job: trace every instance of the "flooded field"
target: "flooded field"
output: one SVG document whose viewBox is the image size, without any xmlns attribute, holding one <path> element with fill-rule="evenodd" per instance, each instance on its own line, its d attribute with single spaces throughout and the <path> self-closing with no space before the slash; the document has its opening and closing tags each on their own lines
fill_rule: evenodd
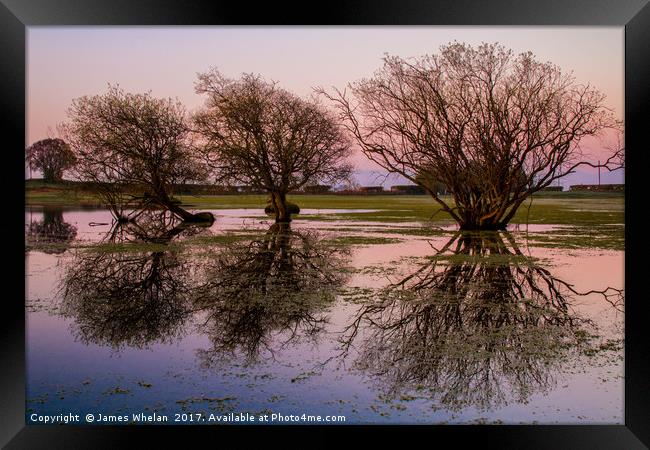
<svg viewBox="0 0 650 450">
<path fill-rule="evenodd" d="M 352 206 L 356 209 L 305 207 L 290 225 L 275 225 L 260 209 L 208 208 L 217 218 L 210 227 L 184 226 L 158 211 L 143 212 L 137 223 L 114 224 L 108 210 L 74 210 L 53 206 L 26 209 L 27 413 L 128 415 L 142 413 L 168 415 L 172 424 L 176 413 L 230 414 L 343 415 L 346 423 L 460 423 L 623 424 L 624 274 L 623 198 L 606 201 L 583 199 L 541 201 L 526 225 L 522 219 L 507 232 L 459 233 L 449 220 L 430 221 L 410 204 Z"/>
</svg>

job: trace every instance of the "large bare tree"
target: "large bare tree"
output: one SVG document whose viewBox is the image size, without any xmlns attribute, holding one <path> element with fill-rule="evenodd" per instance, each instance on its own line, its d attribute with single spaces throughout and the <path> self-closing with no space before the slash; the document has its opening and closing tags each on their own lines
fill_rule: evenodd
<svg viewBox="0 0 650 450">
<path fill-rule="evenodd" d="M 336 183 L 348 177 L 351 167 L 344 162 L 350 152 L 349 141 L 333 115 L 313 99 L 305 100 L 255 75 L 245 74 L 238 80 L 227 79 L 214 68 L 207 72 L 199 75 L 196 87 L 197 93 L 206 94 L 206 107 L 195 115 L 194 121 L 197 129 L 204 138 L 205 153 L 210 165 L 215 171 L 219 182 L 242 183 L 268 192 L 271 196 L 276 222 L 287 222 L 291 220 L 286 201 L 287 193 L 307 185 Z"/>
<path fill-rule="evenodd" d="M 526 198 L 583 165 L 597 166 L 580 147 L 586 137 L 599 136 L 609 128 L 620 128 L 611 111 L 605 107 L 603 94 L 587 84 L 581 84 L 552 63 L 537 61 L 530 51 L 518 55 L 498 44 L 483 44 L 475 48 L 460 42 L 442 46 L 439 53 L 409 60 L 386 55 L 383 67 L 371 77 L 348 85 L 348 89 L 331 94 L 318 89 L 335 103 L 347 128 L 368 157 L 390 172 L 397 173 L 426 189 L 440 206 L 465 229 L 504 229 Z M 615 163 L 622 160 L 620 148 L 601 166 L 613 170 L 619 167 Z M 435 187 L 440 182 L 447 187 L 453 198 L 453 203 L 438 196 Z"/>
<path fill-rule="evenodd" d="M 140 94 L 126 93 L 117 86 L 109 86 L 108 92 L 102 95 L 86 96 L 74 99 L 68 111 L 69 121 L 61 127 L 79 163 L 75 167 L 75 174 L 80 180 L 92 182 L 117 216 L 122 217 L 124 205 L 137 208 L 150 204 L 168 209 L 184 220 L 193 221 L 198 217 L 185 210 L 172 200 L 173 187 L 180 183 L 203 179 L 206 175 L 201 163 L 195 156 L 191 133 L 187 123 L 185 109 L 177 100 L 153 98 L 150 93 Z M 140 188 L 146 193 L 145 198 L 132 198 Z"/>
</svg>

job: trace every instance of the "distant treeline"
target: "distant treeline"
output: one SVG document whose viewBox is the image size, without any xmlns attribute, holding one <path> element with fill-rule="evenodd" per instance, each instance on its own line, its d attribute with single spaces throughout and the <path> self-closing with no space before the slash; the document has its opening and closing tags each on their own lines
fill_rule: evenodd
<svg viewBox="0 0 650 450">
<path fill-rule="evenodd" d="M 191 184 L 176 184 L 170 187 L 174 195 L 216 195 L 249 193 L 263 193 L 263 191 L 244 186 L 222 186 L 211 184 Z M 41 179 L 29 179 L 25 181 L 27 188 L 39 189 L 43 190 L 54 189 L 73 190 L 79 192 L 98 192 L 103 187 L 103 183 L 67 180 L 63 180 L 54 182 Z M 121 191 L 130 193 L 146 195 L 147 189 L 146 185 L 132 184 L 123 184 Z"/>
<path fill-rule="evenodd" d="M 350 195 L 394 194 L 399 195 L 426 195 L 425 189 L 416 185 L 400 185 L 392 186 L 389 190 L 385 190 L 383 186 L 363 186 L 351 188 L 337 189 L 327 185 L 318 185 L 314 186 L 306 186 L 302 189 L 289 192 L 295 195 L 318 195 L 327 194 Z M 178 184 L 171 187 L 171 191 L 176 195 L 225 195 L 248 194 L 265 194 L 265 191 L 249 186 L 227 186 L 211 184 L 192 184 Z M 101 187 L 100 183 L 63 180 L 54 182 L 41 179 L 29 179 L 25 181 L 27 188 L 47 190 L 56 189 L 73 190 L 79 192 L 97 192 Z M 123 186 L 123 192 L 146 194 L 146 186 L 132 184 Z"/>
<path fill-rule="evenodd" d="M 601 184 L 595 185 L 583 184 L 578 185 L 574 185 L 570 186 L 570 191 L 597 191 L 604 192 L 617 191 L 622 192 L 626 189 L 624 184 Z"/>
<path fill-rule="evenodd" d="M 308 186 L 298 191 L 291 191 L 291 195 L 425 195 L 426 191 L 421 186 L 413 185 L 396 185 L 387 190 L 380 186 L 363 186 L 352 188 L 332 190 L 332 186 L 320 185 L 316 186 Z M 173 195 L 233 195 L 252 194 L 265 195 L 263 191 L 247 186 L 222 186 L 210 184 L 180 184 L 172 187 Z M 64 180 L 56 182 L 49 182 L 42 179 L 27 179 L 25 188 L 43 191 L 54 190 L 67 190 L 82 193 L 96 193 L 99 189 L 97 183 Z M 624 184 L 604 184 L 600 185 L 573 185 L 566 191 L 560 186 L 551 186 L 544 188 L 541 192 L 572 192 L 576 193 L 583 192 L 624 192 Z M 142 195 L 146 195 L 146 190 L 144 186 L 131 185 L 123 187 L 126 192 Z M 449 194 L 445 190 L 437 194 Z"/>
</svg>

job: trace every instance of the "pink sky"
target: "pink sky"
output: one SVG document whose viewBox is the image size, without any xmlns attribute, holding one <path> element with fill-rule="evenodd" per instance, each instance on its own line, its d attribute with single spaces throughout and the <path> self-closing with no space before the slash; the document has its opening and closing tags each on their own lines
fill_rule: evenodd
<svg viewBox="0 0 650 450">
<path fill-rule="evenodd" d="M 178 97 L 190 111 L 201 105 L 204 99 L 193 91 L 196 74 L 214 66 L 227 76 L 237 77 L 244 72 L 253 72 L 279 82 L 281 86 L 300 95 L 309 95 L 315 86 L 344 88 L 347 83 L 372 74 L 379 67 L 384 53 L 407 57 L 437 52 L 439 46 L 455 40 L 475 45 L 484 42 L 498 42 L 518 52 L 531 50 L 540 60 L 553 62 L 566 71 L 573 71 L 577 80 L 591 84 L 606 94 L 608 106 L 622 119 L 624 111 L 624 29 L 620 27 L 442 27 L 424 26 L 402 27 L 323 27 L 29 27 L 27 31 L 27 145 L 54 134 L 55 126 L 66 119 L 65 112 L 74 97 L 104 93 L 109 82 L 132 92 L 150 91 L 157 97 Z M 360 170 L 370 171 L 374 166 L 359 154 L 353 160 Z M 622 170 L 611 174 L 603 174 L 603 182 L 623 182 Z M 598 182 L 588 171 L 571 182 Z"/>
</svg>

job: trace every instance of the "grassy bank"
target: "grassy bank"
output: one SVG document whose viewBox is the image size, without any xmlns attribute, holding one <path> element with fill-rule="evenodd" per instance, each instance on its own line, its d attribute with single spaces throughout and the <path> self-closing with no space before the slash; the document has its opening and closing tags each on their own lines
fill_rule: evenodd
<svg viewBox="0 0 650 450">
<path fill-rule="evenodd" d="M 447 222 L 451 220 L 449 215 L 439 210 L 438 205 L 427 195 L 332 195 L 290 195 L 289 200 L 297 204 L 303 209 L 374 210 L 370 212 L 353 211 L 334 214 L 301 214 L 298 218 L 304 220 L 336 220 L 394 222 L 423 221 Z M 535 195 L 531 202 L 525 202 L 511 223 L 519 223 L 575 225 L 591 225 L 596 226 L 624 223 L 624 193 L 584 192 L 543 192 Z M 27 180 L 26 185 L 26 202 L 28 206 L 49 206 L 78 207 L 101 206 L 101 202 L 90 190 L 81 188 L 79 184 L 70 182 L 64 183 L 46 183 L 41 180 Z M 249 208 L 254 209 L 263 209 L 267 199 L 267 195 L 181 195 L 177 197 L 187 209 L 196 210 Z M 451 203 L 451 198 L 444 198 Z"/>
</svg>

